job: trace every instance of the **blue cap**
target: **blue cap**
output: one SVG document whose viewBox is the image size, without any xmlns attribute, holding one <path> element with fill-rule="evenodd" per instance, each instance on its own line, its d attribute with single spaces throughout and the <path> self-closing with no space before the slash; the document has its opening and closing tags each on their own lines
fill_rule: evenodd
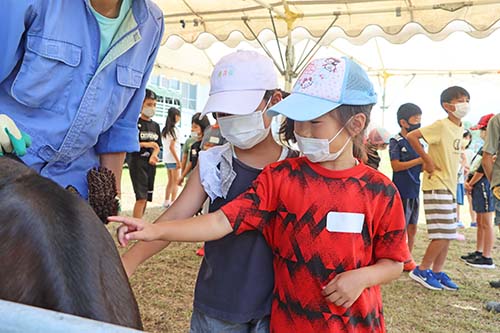
<svg viewBox="0 0 500 333">
<path fill-rule="evenodd" d="M 280 114 L 297 121 L 306 121 L 318 118 L 341 105 L 371 105 L 377 103 L 377 95 L 367 74 L 358 64 L 347 58 L 343 57 L 341 59 L 331 58 L 318 59 L 311 61 L 301 74 L 295 84 L 290 96 L 273 106 L 268 111 L 269 115 L 273 116 Z"/>
</svg>

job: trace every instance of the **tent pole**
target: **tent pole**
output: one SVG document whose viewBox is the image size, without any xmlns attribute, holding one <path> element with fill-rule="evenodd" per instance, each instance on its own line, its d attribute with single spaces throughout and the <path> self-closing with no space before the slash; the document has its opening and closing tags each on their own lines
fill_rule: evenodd
<svg viewBox="0 0 500 333">
<path fill-rule="evenodd" d="M 335 16 L 332 22 L 331 23 L 316 42 L 315 44 L 303 59 L 300 60 L 298 65 L 294 68 L 294 73 L 297 74 L 302 71 L 303 68 L 301 68 L 302 65 L 306 66 L 308 61 L 314 56 L 319 49 L 320 48 L 320 44 L 321 42 L 328 32 L 330 30 L 337 20 L 339 16 L 336 13 Z"/>
<path fill-rule="evenodd" d="M 294 77 L 294 72 L 293 68 L 295 61 L 295 47 L 292 42 L 291 30 L 288 30 L 287 38 L 287 42 L 285 54 L 286 61 L 285 76 L 285 90 L 286 92 L 290 92 L 292 88 L 292 81 Z"/>
<path fill-rule="evenodd" d="M 243 21 L 246 26 L 252 34 L 261 47 L 269 57 L 270 58 L 271 58 L 274 64 L 281 74 L 284 75 L 284 73 L 285 69 L 282 69 L 279 65 L 276 60 L 271 53 L 267 47 L 260 41 L 258 37 L 249 25 L 246 19 L 243 20 Z"/>
</svg>

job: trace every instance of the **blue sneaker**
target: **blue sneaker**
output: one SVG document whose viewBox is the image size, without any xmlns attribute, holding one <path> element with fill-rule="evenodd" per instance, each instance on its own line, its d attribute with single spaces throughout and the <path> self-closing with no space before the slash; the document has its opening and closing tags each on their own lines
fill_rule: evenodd
<svg viewBox="0 0 500 333">
<path fill-rule="evenodd" d="M 444 288 L 443 287 L 434 274 L 430 269 L 424 270 L 420 270 L 418 265 L 414 270 L 409 273 L 409 277 L 421 284 L 425 287 L 432 290 L 441 290 Z"/>
<path fill-rule="evenodd" d="M 457 224 L 457 228 L 465 228 L 465 226 L 463 222 L 462 221 L 458 221 Z"/>
<path fill-rule="evenodd" d="M 477 227 L 477 222 L 471 222 L 470 226 L 473 227 Z"/>
<path fill-rule="evenodd" d="M 454 291 L 459 289 L 458 285 L 453 282 L 447 274 L 443 272 L 438 272 L 440 273 L 433 273 L 436 278 L 437 278 L 439 282 L 443 287 L 444 289 L 448 290 L 452 290 Z"/>
</svg>

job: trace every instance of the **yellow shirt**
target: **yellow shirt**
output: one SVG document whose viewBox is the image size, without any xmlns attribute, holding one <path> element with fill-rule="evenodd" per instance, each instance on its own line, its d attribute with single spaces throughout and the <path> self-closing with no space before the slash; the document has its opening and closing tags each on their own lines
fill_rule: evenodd
<svg viewBox="0 0 500 333">
<path fill-rule="evenodd" d="M 463 133 L 463 127 L 455 124 L 447 118 L 436 121 L 430 125 L 420 129 L 421 134 L 429 146 L 428 153 L 437 168 L 438 167 L 442 170 L 435 170 L 434 174 L 430 179 L 428 173 L 424 171 L 422 190 L 426 191 L 429 190 L 448 189 L 456 199 L 457 181 L 457 177 L 459 168 L 460 156 L 460 145 Z"/>
</svg>

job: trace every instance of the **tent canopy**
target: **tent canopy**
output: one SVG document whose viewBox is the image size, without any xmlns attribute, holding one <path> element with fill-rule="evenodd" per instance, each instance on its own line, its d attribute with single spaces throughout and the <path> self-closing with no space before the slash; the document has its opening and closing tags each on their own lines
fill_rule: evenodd
<svg viewBox="0 0 500 333">
<path fill-rule="evenodd" d="M 379 44 L 384 44 L 383 38 L 393 44 L 407 43 L 415 35 L 425 35 L 432 41 L 440 41 L 457 31 L 475 38 L 487 37 L 500 27 L 500 2 L 491 0 L 461 1 L 442 0 L 438 3 L 428 0 L 406 0 L 402 1 L 372 0 L 335 1 L 313 0 L 306 1 L 226 0 L 209 1 L 201 0 L 154 0 L 164 9 L 166 30 L 164 41 L 168 49 L 161 50 L 156 70 L 164 73 L 169 72 L 185 79 L 204 81 L 208 78 L 205 69 L 211 70 L 216 59 L 210 56 L 208 50 L 219 41 L 229 48 L 241 47 L 242 42 L 260 48 L 272 58 L 278 70 L 285 78 L 285 88 L 289 89 L 293 80 L 309 61 L 322 47 L 333 48 L 338 40 L 348 41 L 350 45 L 375 44 L 371 57 L 381 60 L 377 66 L 364 64 L 368 70 L 387 72 L 387 68 L 408 70 L 413 68 L 392 68 L 383 61 Z M 192 56 L 197 53 L 193 47 L 203 50 L 195 61 Z M 176 59 L 177 64 L 165 62 L 167 58 Z M 484 71 L 493 71 L 493 68 L 483 68 Z M 187 66 L 179 64 L 188 61 Z"/>
<path fill-rule="evenodd" d="M 266 30 L 265 38 L 273 38 L 276 34 L 280 39 L 291 35 L 293 43 L 306 38 L 320 38 L 327 31 L 322 42 L 324 46 L 340 37 L 348 39 L 352 43 L 363 43 L 375 36 L 384 37 L 392 43 L 403 43 L 416 34 L 424 33 L 435 40 L 441 40 L 454 31 L 465 31 L 475 37 L 485 37 L 498 27 L 497 23 L 500 17 L 500 2 L 490 0 L 465 1 L 447 0 L 434 1 L 428 0 L 406 0 L 402 1 L 370 0 L 333 1 L 318 0 L 298 1 L 238 0 L 219 0 L 215 1 L 197 0 L 155 0 L 165 13 L 166 37 L 175 36 L 200 48 L 207 48 L 216 40 L 223 41 L 233 48 L 243 40 L 253 40 Z"/>
</svg>

